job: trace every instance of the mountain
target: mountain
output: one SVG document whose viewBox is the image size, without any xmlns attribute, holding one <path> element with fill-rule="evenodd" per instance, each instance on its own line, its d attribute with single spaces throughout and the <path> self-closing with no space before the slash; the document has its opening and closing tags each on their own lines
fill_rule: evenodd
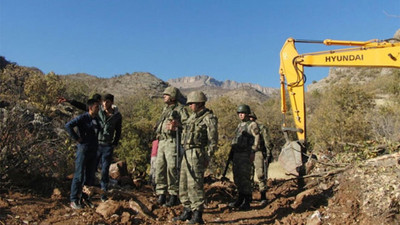
<svg viewBox="0 0 400 225">
<path fill-rule="evenodd" d="M 256 101 L 261 102 L 266 100 L 272 96 L 278 94 L 278 89 L 274 88 L 263 87 L 259 84 L 245 83 L 241 83 L 234 81 L 230 80 L 222 81 L 217 80 L 212 77 L 205 75 L 197 75 L 199 76 L 188 77 L 184 77 L 173 79 L 169 79 L 167 82 L 171 85 L 178 88 L 185 94 L 189 93 L 190 91 L 199 90 L 203 91 L 209 99 L 214 99 L 219 97 L 226 96 L 230 98 L 235 101 L 243 102 L 252 101 Z"/>
<path fill-rule="evenodd" d="M 168 85 L 168 84 L 150 73 L 142 72 L 133 72 L 135 73 L 115 76 L 111 78 L 99 78 L 95 76 L 79 73 L 81 74 L 66 75 L 61 77 L 67 80 L 73 80 L 82 82 L 88 85 L 91 90 L 96 90 L 96 92 L 105 93 L 112 93 L 117 99 L 121 99 L 124 97 L 136 95 L 138 94 L 143 95 L 147 95 L 150 97 L 161 96 L 163 91 Z"/>
</svg>

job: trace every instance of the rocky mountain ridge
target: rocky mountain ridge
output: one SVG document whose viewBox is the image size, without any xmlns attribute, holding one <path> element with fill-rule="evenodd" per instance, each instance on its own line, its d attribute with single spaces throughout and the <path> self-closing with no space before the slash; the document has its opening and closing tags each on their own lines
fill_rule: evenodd
<svg viewBox="0 0 400 225">
<path fill-rule="evenodd" d="M 167 82 L 173 86 L 184 90 L 187 89 L 206 87 L 216 88 L 229 90 L 245 88 L 252 88 L 268 96 L 276 93 L 278 89 L 274 88 L 264 87 L 258 84 L 248 83 L 242 83 L 230 80 L 222 81 L 216 80 L 215 78 L 205 75 L 200 75 L 196 76 L 190 77 L 185 77 L 170 79 Z"/>
<path fill-rule="evenodd" d="M 204 75 L 202 76 L 186 77 L 171 79 L 165 82 L 154 75 L 150 73 L 136 72 L 135 73 L 116 76 L 109 78 L 98 78 L 98 77 L 86 74 L 75 74 L 62 76 L 64 79 L 77 81 L 86 83 L 92 90 L 103 93 L 109 92 L 114 94 L 117 99 L 127 96 L 137 95 L 138 93 L 147 95 L 151 97 L 161 97 L 164 89 L 170 85 L 179 88 L 184 95 L 186 95 L 190 92 L 196 90 L 201 90 L 207 95 L 208 99 L 215 99 L 221 97 L 226 96 L 236 102 L 245 102 L 249 101 L 256 102 L 263 102 L 278 92 L 278 89 L 263 87 L 259 84 L 241 83 L 229 80 L 224 82 L 219 81 L 209 76 Z"/>
</svg>

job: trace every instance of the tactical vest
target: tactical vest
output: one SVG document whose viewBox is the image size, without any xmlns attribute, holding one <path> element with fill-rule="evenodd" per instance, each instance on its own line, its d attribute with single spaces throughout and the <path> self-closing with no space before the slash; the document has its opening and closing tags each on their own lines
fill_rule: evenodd
<svg viewBox="0 0 400 225">
<path fill-rule="evenodd" d="M 247 121 L 239 124 L 235 132 L 236 136 L 233 138 L 232 143 L 232 148 L 237 152 L 250 150 L 252 146 L 254 143 L 254 137 L 251 132 L 249 128 L 249 125 L 253 122 L 251 121 Z"/>
<path fill-rule="evenodd" d="M 205 123 L 202 123 L 204 118 L 208 115 L 212 113 L 213 112 L 208 109 L 204 110 L 203 114 L 198 117 L 194 119 L 194 122 L 190 121 L 189 120 L 185 128 L 185 131 L 183 139 L 183 145 L 185 149 L 196 148 L 201 148 L 205 147 L 208 143 L 207 126 Z"/>
<path fill-rule="evenodd" d="M 156 132 L 159 136 L 160 134 L 160 139 L 165 139 L 174 138 L 175 136 L 175 131 L 164 130 L 163 127 L 165 123 L 166 120 L 171 120 L 175 119 L 181 121 L 181 117 L 178 111 L 184 106 L 177 104 L 172 107 L 173 108 L 167 108 L 169 107 L 164 108 L 163 112 L 160 119 L 159 120 L 158 119 Z"/>
</svg>

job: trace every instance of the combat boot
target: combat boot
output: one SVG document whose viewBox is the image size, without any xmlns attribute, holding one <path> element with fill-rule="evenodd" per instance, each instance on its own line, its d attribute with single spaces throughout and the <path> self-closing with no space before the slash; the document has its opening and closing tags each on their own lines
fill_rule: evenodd
<svg viewBox="0 0 400 225">
<path fill-rule="evenodd" d="M 168 202 L 166 204 L 167 207 L 171 207 L 177 205 L 178 203 L 178 199 L 177 195 L 171 195 Z"/>
<path fill-rule="evenodd" d="M 265 204 L 266 206 L 268 202 L 266 196 L 266 191 L 262 191 L 260 192 L 261 196 L 261 200 L 260 198 L 261 205 L 265 206 Z"/>
<path fill-rule="evenodd" d="M 184 207 L 182 214 L 177 217 L 175 217 L 174 216 L 173 221 L 183 221 L 190 220 L 192 217 L 192 212 L 190 208 L 188 208 Z"/>
<path fill-rule="evenodd" d="M 193 214 L 193 215 L 192 219 L 187 223 L 190 224 L 204 224 L 204 222 L 202 218 L 202 213 L 204 212 L 197 210 L 195 210 Z"/>
<path fill-rule="evenodd" d="M 165 204 L 166 200 L 166 198 L 165 194 L 160 194 L 162 195 L 159 195 L 157 202 L 160 206 L 161 205 Z"/>
<path fill-rule="evenodd" d="M 252 196 L 250 195 L 246 195 L 245 194 L 244 199 L 242 203 L 239 207 L 239 210 L 244 211 L 246 211 L 250 209 L 250 203 L 252 199 Z"/>
<path fill-rule="evenodd" d="M 244 195 L 241 193 L 239 193 L 238 199 L 234 202 L 229 203 L 228 206 L 231 208 L 237 208 L 242 204 L 244 199 Z"/>
</svg>

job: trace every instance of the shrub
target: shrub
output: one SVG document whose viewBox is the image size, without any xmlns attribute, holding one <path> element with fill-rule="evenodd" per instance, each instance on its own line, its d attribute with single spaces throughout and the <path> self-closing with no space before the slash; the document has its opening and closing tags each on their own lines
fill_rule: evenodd
<svg viewBox="0 0 400 225">
<path fill-rule="evenodd" d="M 120 143 L 116 150 L 116 155 L 120 158 L 127 160 L 128 170 L 140 173 L 146 172 L 149 168 L 151 149 L 151 144 L 154 137 L 154 130 L 153 128 L 157 120 L 161 114 L 162 107 L 164 106 L 160 100 L 156 99 L 151 99 L 147 96 L 143 95 L 138 95 L 124 98 L 117 103 L 123 117 L 122 137 Z"/>
<path fill-rule="evenodd" d="M 49 111 L 50 107 L 55 101 L 58 96 L 62 95 L 65 91 L 65 85 L 63 81 L 56 75 L 52 72 L 48 73 L 50 74 L 45 75 L 35 74 L 31 76 L 25 81 L 24 92 L 28 98 L 31 102 L 36 104 L 40 109 L 44 111 Z"/>
<path fill-rule="evenodd" d="M 315 106 L 315 111 L 313 115 L 309 117 L 309 140 L 315 144 L 326 148 L 336 142 L 355 142 L 363 140 L 367 140 L 372 136 L 370 123 L 365 116 L 369 111 L 373 109 L 374 104 L 372 95 L 367 93 L 357 86 L 351 85 L 348 83 L 343 83 L 342 85 L 333 87 L 331 90 L 325 92 L 321 97 L 318 106 Z"/>
</svg>

